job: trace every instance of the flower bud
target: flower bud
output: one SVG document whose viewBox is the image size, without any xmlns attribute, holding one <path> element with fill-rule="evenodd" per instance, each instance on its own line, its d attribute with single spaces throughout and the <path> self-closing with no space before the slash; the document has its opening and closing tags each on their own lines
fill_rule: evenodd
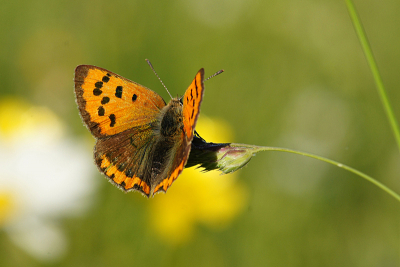
<svg viewBox="0 0 400 267">
<path fill-rule="evenodd" d="M 208 171 L 217 169 L 226 174 L 232 172 L 236 171 L 246 165 L 255 154 L 256 152 L 260 151 L 260 147 L 251 145 L 230 143 L 209 143 L 200 137 L 195 136 L 192 142 L 191 150 L 188 161 L 186 165 L 187 168 L 198 165 L 198 167 L 204 168 L 204 171 Z"/>
</svg>

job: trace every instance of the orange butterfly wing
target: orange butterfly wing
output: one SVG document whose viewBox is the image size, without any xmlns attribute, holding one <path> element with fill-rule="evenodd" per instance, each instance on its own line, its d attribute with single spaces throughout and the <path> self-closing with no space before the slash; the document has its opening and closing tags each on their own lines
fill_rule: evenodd
<svg viewBox="0 0 400 267">
<path fill-rule="evenodd" d="M 179 176 L 187 162 L 190 153 L 191 143 L 193 139 L 196 123 L 199 115 L 201 102 L 202 102 L 204 91 L 204 70 L 202 67 L 198 72 L 182 98 L 183 104 L 183 130 L 181 138 L 184 139 L 180 148 L 176 151 L 174 159 L 172 163 L 172 167 L 169 176 L 163 180 L 155 187 L 154 192 L 155 193 L 161 190 L 165 192 L 168 188 L 173 182 Z"/>
<path fill-rule="evenodd" d="M 82 119 L 91 132 L 97 139 L 94 154 L 96 163 L 101 171 L 120 188 L 126 191 L 137 190 L 149 197 L 150 191 L 150 182 L 145 174 L 151 166 L 150 157 L 151 146 L 155 143 L 152 127 L 156 122 L 161 109 L 165 106 L 165 102 L 158 94 L 143 86 L 102 68 L 88 65 L 81 65 L 75 69 L 75 90 L 76 98 Z"/>
<path fill-rule="evenodd" d="M 196 75 L 194 79 L 182 98 L 183 102 L 184 130 L 187 138 L 191 141 L 193 139 L 194 131 L 199 114 L 200 110 L 200 107 L 202 100 L 204 92 L 204 70 L 202 67 Z"/>
<path fill-rule="evenodd" d="M 110 137 L 102 138 L 97 140 L 94 151 L 95 162 L 99 168 L 116 186 L 125 191 L 129 191 L 136 190 L 149 197 L 151 193 L 151 169 L 153 165 L 153 149 L 157 142 L 157 138 L 153 135 L 152 125 L 146 125 L 141 127 L 136 127 Z"/>
<path fill-rule="evenodd" d="M 143 86 L 102 68 L 88 65 L 79 65 L 75 71 L 75 90 L 78 106 L 83 120 L 94 136 L 98 138 L 113 135 L 124 131 L 130 128 L 147 124 L 154 122 L 161 109 L 166 105 L 164 100 L 155 92 Z"/>
</svg>

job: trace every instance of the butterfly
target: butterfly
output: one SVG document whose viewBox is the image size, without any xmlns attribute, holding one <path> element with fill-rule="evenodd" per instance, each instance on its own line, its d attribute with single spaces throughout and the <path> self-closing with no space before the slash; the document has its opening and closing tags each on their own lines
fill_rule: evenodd
<svg viewBox="0 0 400 267">
<path fill-rule="evenodd" d="M 84 123 L 96 139 L 94 150 L 94 156 L 95 162 L 99 169 L 111 182 L 124 191 L 138 191 L 148 197 L 162 191 L 166 192 L 183 170 L 188 159 L 204 92 L 204 68 L 200 69 L 184 94 L 182 98 L 174 98 L 167 104 L 160 95 L 149 89 L 105 69 L 89 65 L 81 65 L 75 68 L 75 90 L 76 100 L 81 117 Z"/>
</svg>

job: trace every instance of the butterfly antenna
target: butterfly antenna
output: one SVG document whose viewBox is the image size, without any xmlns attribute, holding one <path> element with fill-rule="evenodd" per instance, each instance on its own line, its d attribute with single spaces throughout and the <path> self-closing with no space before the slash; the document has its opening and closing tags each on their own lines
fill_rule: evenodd
<svg viewBox="0 0 400 267">
<path fill-rule="evenodd" d="M 170 96 L 172 98 L 173 98 L 166 86 L 165 86 L 163 82 L 156 72 L 151 63 L 148 59 L 145 59 L 153 71 L 154 73 L 162 84 L 163 86 L 166 90 Z M 214 77 L 216 75 L 215 73 Z"/>
<path fill-rule="evenodd" d="M 222 70 L 220 70 L 215 73 L 203 81 L 206 81 L 213 77 L 214 77 L 222 73 L 223 72 L 224 72 L 223 68 Z"/>
</svg>

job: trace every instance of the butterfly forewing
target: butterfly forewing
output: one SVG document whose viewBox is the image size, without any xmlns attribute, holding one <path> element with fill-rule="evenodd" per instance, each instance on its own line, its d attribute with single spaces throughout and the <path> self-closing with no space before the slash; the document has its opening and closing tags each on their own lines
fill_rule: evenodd
<svg viewBox="0 0 400 267">
<path fill-rule="evenodd" d="M 188 139 L 191 141 L 193 138 L 194 131 L 199 113 L 200 111 L 200 107 L 202 100 L 204 92 L 204 70 L 203 68 L 199 70 L 191 84 L 186 91 L 183 97 L 183 117 L 184 129 Z"/>
<path fill-rule="evenodd" d="M 81 65 L 76 68 L 75 73 L 75 91 L 80 112 L 84 121 L 94 136 L 101 137 L 113 135 L 124 131 L 131 128 L 147 124 L 154 122 L 161 109 L 165 106 L 165 101 L 157 94 L 151 90 L 143 86 L 104 69 L 98 67 L 86 65 Z"/>
</svg>

